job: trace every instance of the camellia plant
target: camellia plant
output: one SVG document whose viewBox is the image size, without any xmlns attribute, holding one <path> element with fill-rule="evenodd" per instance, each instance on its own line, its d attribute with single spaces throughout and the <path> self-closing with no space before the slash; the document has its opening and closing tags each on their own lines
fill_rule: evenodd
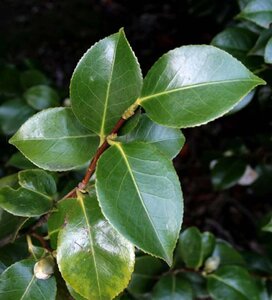
<svg viewBox="0 0 272 300">
<path fill-rule="evenodd" d="M 16 232 L 1 243 L 8 244 L 18 237 L 25 237 L 32 258 L 18 261 L 3 272 L 0 278 L 0 299 L 56 299 L 56 279 L 63 278 L 70 293 L 75 299 L 112 299 L 121 293 L 128 285 L 134 268 L 135 258 L 135 248 L 165 261 L 170 267 L 173 263 L 173 254 L 180 233 L 183 213 L 183 199 L 180 183 L 171 160 L 180 152 L 185 140 L 180 129 L 205 124 L 227 113 L 254 88 L 265 83 L 230 54 L 213 46 L 200 45 L 184 46 L 168 52 L 158 60 L 143 79 L 138 62 L 122 30 L 98 42 L 87 51 L 78 63 L 71 80 L 70 89 L 71 107 L 47 108 L 30 117 L 10 139 L 10 143 L 19 149 L 22 154 L 36 166 L 40 168 L 24 170 L 13 176 L 12 181 L 0 188 L 0 206 L 7 219 L 16 217 Z M 62 172 L 86 166 L 87 170 L 82 180 L 64 197 L 58 198 L 54 172 Z M 202 243 L 213 238 L 192 228 L 188 240 L 185 232 L 182 238 L 186 241 L 178 247 L 188 267 L 200 268 L 211 249 L 203 247 L 198 257 L 186 259 L 193 244 L 189 242 L 191 234 L 197 235 L 200 249 Z M 206 261 L 206 273 L 212 272 L 218 263 L 216 259 Z M 46 224 L 48 233 L 49 245 L 41 229 Z M 39 240 L 42 247 L 38 247 L 32 243 L 32 237 Z M 247 275 L 237 267 L 237 274 L 247 279 Z M 217 284 L 215 275 L 210 280 L 210 286 Z M 55 258 L 60 273 L 53 269 Z M 172 280 L 166 277 L 161 286 Z"/>
</svg>

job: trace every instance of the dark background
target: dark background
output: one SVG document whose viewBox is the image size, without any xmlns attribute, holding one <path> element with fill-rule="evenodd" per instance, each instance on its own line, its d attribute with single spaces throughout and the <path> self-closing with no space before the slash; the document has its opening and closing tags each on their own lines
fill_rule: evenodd
<svg viewBox="0 0 272 300">
<path fill-rule="evenodd" d="M 52 79 L 54 86 L 63 91 L 63 96 L 68 96 L 69 80 L 78 60 L 89 47 L 100 39 L 117 31 L 120 27 L 124 27 L 128 38 L 139 60 L 144 74 L 163 53 L 178 46 L 189 44 L 209 44 L 213 37 L 233 22 L 233 17 L 240 11 L 235 1 L 202 0 L 134 1 L 116 1 L 110 0 L 92 1 L 88 0 L 52 1 L 47 0 L 39 1 L 12 1 L 2 0 L 0 4 L 0 18 L 1 26 L 0 39 L 1 60 L 16 64 L 19 68 L 30 61 L 35 64 Z M 186 130 L 187 143 L 183 151 L 174 161 L 183 186 L 185 202 L 185 216 L 184 226 L 195 225 L 204 230 L 209 230 L 240 248 L 253 249 L 257 248 L 256 239 L 257 220 L 271 209 L 269 194 L 255 194 L 249 189 L 237 186 L 224 192 L 215 192 L 211 184 L 209 163 L 214 152 L 221 153 L 228 149 L 229 145 L 245 143 L 250 151 L 248 155 L 253 166 L 266 156 L 270 159 L 268 154 L 256 140 L 256 136 L 270 131 L 269 114 L 260 109 L 255 102 L 236 115 L 223 118 L 200 128 Z"/>
<path fill-rule="evenodd" d="M 99 1 L 83 0 L 53 1 L 33 1 L 29 0 L 19 1 L 3 0 L 0 4 L 0 9 L 2 52 L 12 63 L 18 63 L 27 58 L 36 59 L 43 69 L 54 79 L 58 86 L 67 86 L 72 72 L 77 62 L 82 55 L 92 44 L 108 35 L 116 32 L 123 26 L 128 38 L 142 66 L 144 74 L 149 69 L 159 56 L 169 50 L 181 45 L 209 43 L 213 36 L 223 28 L 239 10 L 234 0 L 224 1 L 211 0 L 199 1 L 188 0 L 150 1 L 121 1 L 103 0 Z"/>
</svg>

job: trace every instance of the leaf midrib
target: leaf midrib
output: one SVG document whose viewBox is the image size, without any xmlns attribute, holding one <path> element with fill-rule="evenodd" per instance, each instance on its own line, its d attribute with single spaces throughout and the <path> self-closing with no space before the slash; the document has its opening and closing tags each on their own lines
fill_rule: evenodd
<svg viewBox="0 0 272 300">
<path fill-rule="evenodd" d="M 221 282 L 232 289 L 233 290 L 239 294 L 243 296 L 242 297 L 246 300 L 247 298 L 247 296 L 243 294 L 240 290 L 237 289 L 233 286 L 227 282 L 223 280 L 219 277 L 216 275 L 214 274 L 209 276 L 219 281 L 220 282 Z"/>
<path fill-rule="evenodd" d="M 148 211 L 144 202 L 140 191 L 134 176 L 132 169 L 126 156 L 126 154 L 122 148 L 122 147 L 119 142 L 115 143 L 114 144 L 120 152 L 126 164 L 130 175 L 136 190 L 145 212 L 155 233 L 163 251 L 166 256 L 167 259 L 169 259 L 169 257 L 167 253 L 166 253 L 161 240 L 155 227 L 152 220 L 149 215 Z"/>
<path fill-rule="evenodd" d="M 205 86 L 222 84 L 227 83 L 244 82 L 261 83 L 261 81 L 260 80 L 246 79 L 235 79 L 231 80 L 223 80 L 219 81 L 205 82 L 196 84 L 186 85 L 176 89 L 168 90 L 161 92 L 149 95 L 150 96 L 140 97 L 139 100 L 140 105 L 143 102 L 152 98 L 156 98 L 157 97 L 162 96 L 173 93 L 183 91 L 181 90 L 185 90 L 193 88 L 201 87 Z"/>
<path fill-rule="evenodd" d="M 21 300 L 23 300 L 28 292 L 31 286 L 34 281 L 35 277 L 35 275 L 33 275 L 31 279 L 24 292 L 20 299 Z"/>
<path fill-rule="evenodd" d="M 84 216 L 85 217 L 88 228 L 88 233 L 90 241 L 91 250 L 93 255 L 91 255 L 92 259 L 93 259 L 94 267 L 96 278 L 97 285 L 99 293 L 99 298 L 102 300 L 101 295 L 101 289 L 99 281 L 98 271 L 96 261 L 95 255 L 96 256 L 93 245 L 94 245 L 93 236 L 92 238 L 91 228 L 86 211 L 83 201 L 83 199 L 79 197 L 78 200 L 82 209 Z"/>
<path fill-rule="evenodd" d="M 23 139 L 18 139 L 10 140 L 11 144 L 12 143 L 23 141 L 42 141 L 49 140 L 47 141 L 54 140 L 59 140 L 70 139 L 74 139 L 90 137 L 96 137 L 96 135 L 94 134 L 87 134 L 89 135 L 72 136 L 55 137 L 53 138 L 40 138 L 42 137 L 37 138 Z"/>
<path fill-rule="evenodd" d="M 116 55 L 117 49 L 120 39 L 120 33 L 119 31 L 118 37 L 114 51 L 112 64 L 111 67 L 110 75 L 107 87 L 105 101 L 103 113 L 102 119 L 100 132 L 99 135 L 101 140 L 101 144 L 104 139 L 105 135 L 105 126 L 106 118 L 108 107 L 109 97 L 112 80 L 113 72 L 115 64 L 116 59 Z"/>
</svg>

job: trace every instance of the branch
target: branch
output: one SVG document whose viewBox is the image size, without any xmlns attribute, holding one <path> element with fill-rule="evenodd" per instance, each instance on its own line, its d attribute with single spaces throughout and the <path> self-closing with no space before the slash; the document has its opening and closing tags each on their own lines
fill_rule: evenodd
<svg viewBox="0 0 272 300">
<path fill-rule="evenodd" d="M 73 189 L 66 195 L 61 199 L 66 199 L 76 197 L 76 189 L 78 188 L 84 190 L 95 171 L 97 162 L 100 157 L 105 151 L 109 146 L 107 138 L 103 143 L 98 149 L 90 164 L 82 181 L 78 185 L 78 186 Z M 50 215 L 50 212 L 44 215 L 43 215 L 34 223 L 28 227 L 23 229 L 17 234 L 16 239 L 28 234 L 33 235 L 34 230 L 46 223 Z M 123 115 L 116 124 L 110 133 L 110 135 L 117 134 L 120 129 L 124 124 L 128 118 L 132 116 L 137 108 L 138 104 L 133 104 Z M 11 234 L 0 240 L 0 248 L 12 242 L 15 237 Z"/>
<path fill-rule="evenodd" d="M 107 139 L 103 142 L 103 143 L 98 149 L 90 164 L 82 181 L 79 183 L 78 188 L 84 190 L 86 187 L 90 179 L 94 173 L 95 171 L 97 162 L 100 157 L 109 146 Z M 115 134 L 116 134 L 126 121 L 127 120 L 122 117 L 119 120 L 116 124 L 113 129 L 110 133 L 110 135 Z"/>
</svg>

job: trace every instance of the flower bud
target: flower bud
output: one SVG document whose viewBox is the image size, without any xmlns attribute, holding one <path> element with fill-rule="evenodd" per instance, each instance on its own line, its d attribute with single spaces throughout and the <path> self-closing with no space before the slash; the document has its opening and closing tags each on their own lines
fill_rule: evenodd
<svg viewBox="0 0 272 300">
<path fill-rule="evenodd" d="M 214 271 L 219 267 L 220 261 L 220 257 L 216 256 L 212 256 L 210 257 L 205 261 L 204 270 L 205 273 L 210 273 Z"/>
<path fill-rule="evenodd" d="M 54 259 L 50 256 L 48 256 L 38 261 L 34 266 L 34 274 L 36 278 L 40 279 L 45 280 L 51 277 L 51 276 L 54 272 L 54 264 L 55 266 Z"/>
</svg>

